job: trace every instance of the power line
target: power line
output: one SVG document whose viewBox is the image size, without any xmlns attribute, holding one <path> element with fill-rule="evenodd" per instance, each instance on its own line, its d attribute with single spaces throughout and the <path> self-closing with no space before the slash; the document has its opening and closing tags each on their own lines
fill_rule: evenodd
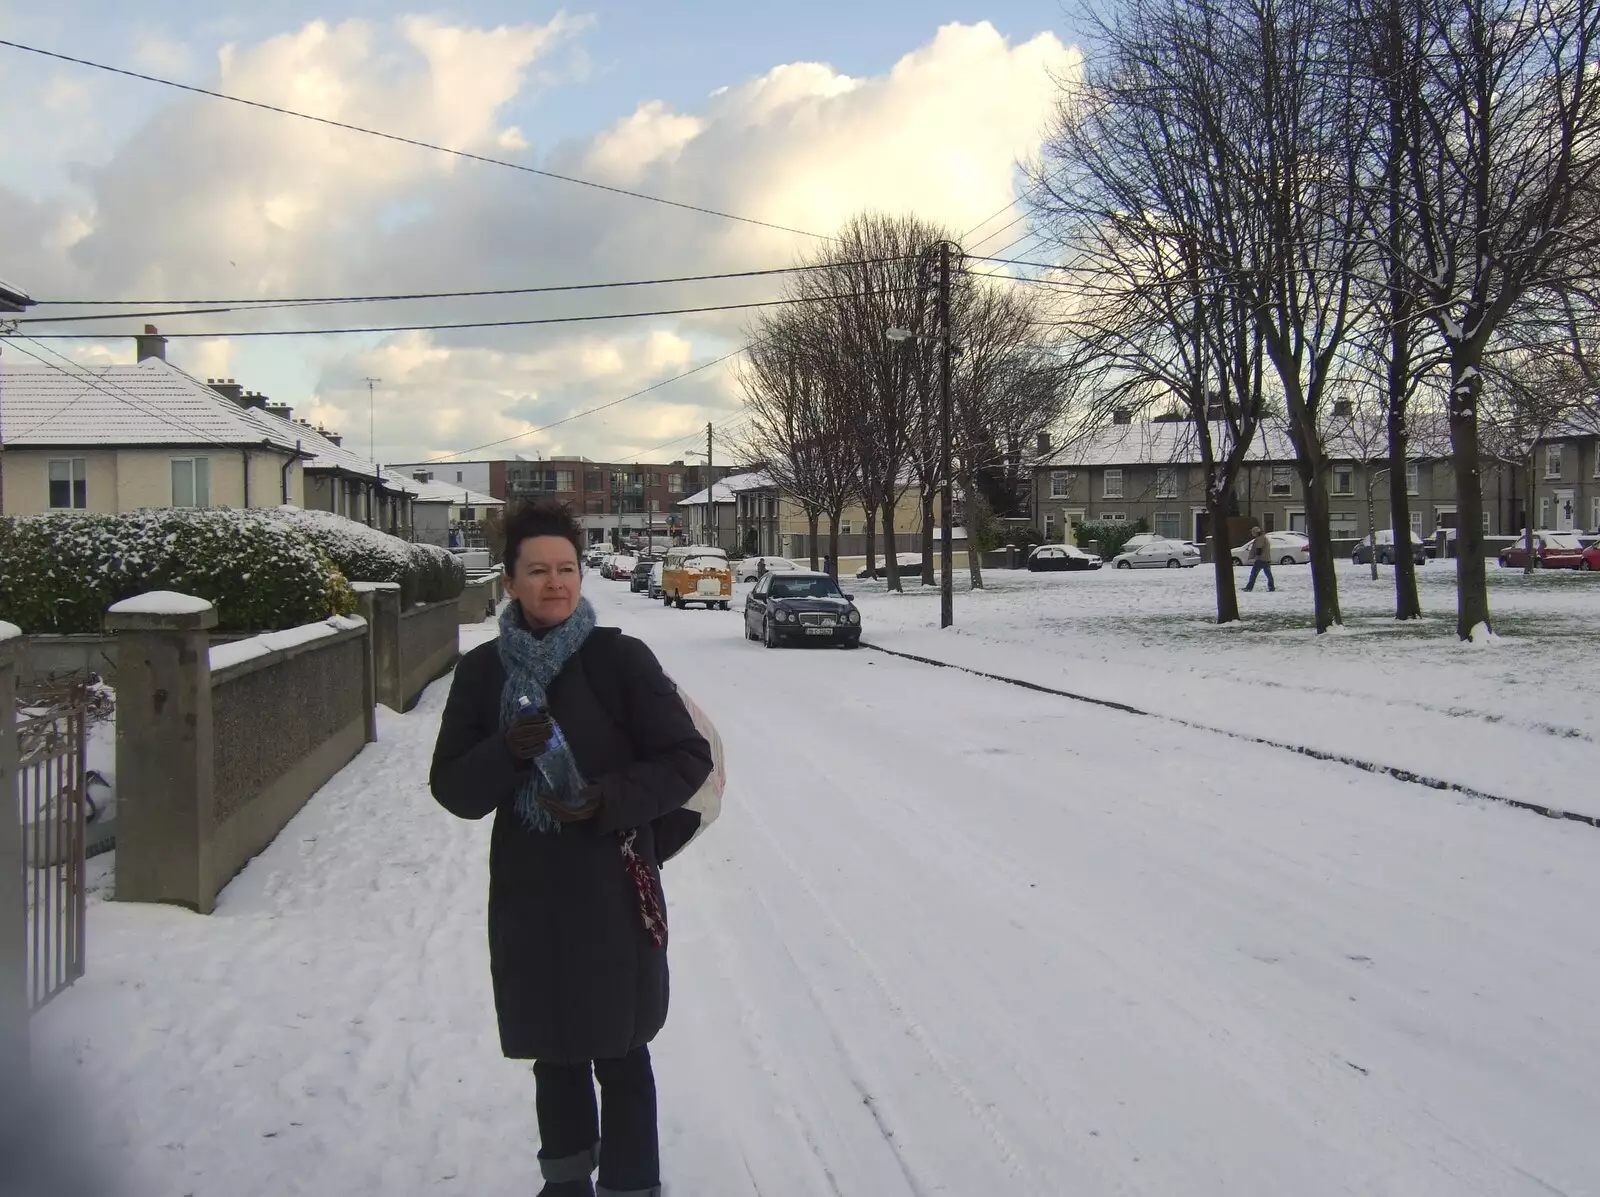
<svg viewBox="0 0 1600 1197">
<path fill-rule="evenodd" d="M 237 96 L 0 38 L 0 45 L 57 60 L 287 116 L 319 124 L 474 161 L 715 217 L 822 240 L 834 240 L 821 234 L 593 181 L 457 149 Z"/>
<path fill-rule="evenodd" d="M 766 301 L 647 311 L 508 320 L 322 329 L 170 332 L 162 335 L 168 338 L 239 338 L 315 336 L 540 326 L 745 310 L 844 299 L 853 296 L 838 294 L 834 295 L 792 297 Z M 65 340 L 105 340 L 115 334 L 101 333 L 32 333 L 38 339 Z"/>
<path fill-rule="evenodd" d="M 1005 225 L 985 235 L 974 245 L 980 245 L 995 238 L 1004 233 L 1028 217 L 1028 213 L 1024 212 Z"/>
<path fill-rule="evenodd" d="M 963 242 L 980 228 L 1011 209 L 1018 202 L 1014 196 L 1005 203 L 1002 207 L 980 221 L 962 234 L 958 241 Z M 988 240 L 987 235 L 983 240 Z"/>
<path fill-rule="evenodd" d="M 604 403 L 542 426 L 491 442 L 427 459 L 424 464 L 446 461 L 529 437 L 611 408 L 727 361 L 745 351 L 748 346 L 743 346 L 723 356 L 701 364 L 672 377 L 664 379 L 615 400 Z"/>
<path fill-rule="evenodd" d="M 767 269 L 648 279 L 493 289 L 344 296 L 283 297 L 279 298 L 97 299 L 36 300 L 36 306 L 130 306 L 187 304 L 208 305 L 241 305 L 246 310 L 267 310 L 284 307 L 457 298 L 494 297 L 610 289 L 772 276 L 829 269 L 839 264 L 829 262 Z M 197 314 L 190 312 L 164 312 L 115 313 L 102 317 L 26 317 L 25 322 L 62 322 L 68 320 L 110 318 L 151 318 L 159 316 Z M 903 259 L 892 257 L 849 263 L 853 265 L 873 265 Z M 232 311 L 232 307 L 214 307 L 212 311 Z"/>
</svg>

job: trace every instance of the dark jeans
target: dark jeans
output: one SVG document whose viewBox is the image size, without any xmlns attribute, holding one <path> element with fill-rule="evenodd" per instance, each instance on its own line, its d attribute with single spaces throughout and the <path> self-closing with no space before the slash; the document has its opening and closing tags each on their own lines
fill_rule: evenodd
<svg viewBox="0 0 1600 1197">
<path fill-rule="evenodd" d="M 1275 591 L 1275 583 L 1271 568 L 1270 561 L 1265 558 L 1258 558 L 1254 560 L 1245 590 L 1253 590 L 1258 576 L 1265 572 L 1269 591 Z"/>
<path fill-rule="evenodd" d="M 541 1143 L 539 1158 L 547 1181 L 586 1179 L 590 1171 L 586 1158 L 600 1144 L 599 1181 L 603 1189 L 622 1194 L 650 1193 L 660 1184 L 655 1083 L 648 1048 L 642 1046 L 620 1059 L 596 1060 L 591 1064 L 563 1065 L 535 1062 L 536 1104 Z M 601 1098 L 597 1112 L 594 1082 L 599 1082 Z"/>
</svg>

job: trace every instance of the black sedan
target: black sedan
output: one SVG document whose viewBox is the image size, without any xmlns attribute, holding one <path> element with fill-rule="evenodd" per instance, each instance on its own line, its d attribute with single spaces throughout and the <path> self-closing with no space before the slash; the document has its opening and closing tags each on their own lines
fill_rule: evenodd
<svg viewBox="0 0 1600 1197">
<path fill-rule="evenodd" d="M 850 596 L 843 594 L 832 576 L 817 572 L 785 572 L 768 573 L 756 585 L 747 598 L 744 613 L 745 637 L 750 640 L 763 642 L 770 649 L 786 644 L 815 642 L 849 648 L 859 648 L 861 637 L 861 617 Z"/>
<path fill-rule="evenodd" d="M 655 564 L 655 558 L 639 558 L 630 576 L 630 593 L 648 592 L 649 588 L 650 576 Z"/>
<path fill-rule="evenodd" d="M 1104 565 L 1100 556 L 1067 544 L 1041 545 L 1033 551 L 1027 562 L 1027 570 L 1035 572 L 1058 571 L 1097 570 Z"/>
</svg>

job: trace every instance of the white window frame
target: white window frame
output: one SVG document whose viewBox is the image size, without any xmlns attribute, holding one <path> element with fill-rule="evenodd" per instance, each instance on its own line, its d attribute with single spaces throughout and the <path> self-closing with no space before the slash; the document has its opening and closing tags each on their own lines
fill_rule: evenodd
<svg viewBox="0 0 1600 1197">
<path fill-rule="evenodd" d="M 1076 475 L 1073 471 L 1065 470 L 1052 470 L 1050 478 L 1050 498 L 1055 499 L 1070 499 L 1076 480 Z"/>
<path fill-rule="evenodd" d="M 1409 518 L 1412 529 L 1420 535 L 1422 528 L 1422 513 L 1416 509 L 1409 512 Z"/>
<path fill-rule="evenodd" d="M 1591 498 L 1591 515 L 1590 526 L 1593 531 L 1600 532 L 1600 494 Z"/>
<path fill-rule="evenodd" d="M 1420 465 L 1415 462 L 1407 462 L 1405 468 L 1405 480 L 1406 492 L 1408 496 L 1418 495 L 1420 491 Z"/>
<path fill-rule="evenodd" d="M 843 518 L 840 523 L 840 535 L 845 536 L 852 535 L 852 521 Z"/>
<path fill-rule="evenodd" d="M 1355 512 L 1341 512 L 1329 512 L 1329 533 L 1331 538 L 1338 539 L 1355 539 L 1360 536 L 1358 520 Z M 1341 534 L 1340 528 L 1347 529 Z"/>
<path fill-rule="evenodd" d="M 1284 532 L 1306 535 L 1307 516 L 1304 509 L 1285 508 Z M 1295 527 L 1297 519 L 1301 525 L 1299 528 Z"/>
<path fill-rule="evenodd" d="M 1126 512 L 1103 512 L 1100 518 L 1105 521 L 1112 522 L 1121 522 L 1126 521 L 1127 517 Z"/>
<path fill-rule="evenodd" d="M 1043 532 L 1046 540 L 1049 541 L 1053 539 L 1055 535 L 1055 528 L 1057 516 L 1055 512 L 1046 511 L 1045 515 Z"/>
<path fill-rule="evenodd" d="M 1179 488 L 1178 470 L 1176 466 L 1157 466 L 1156 470 L 1155 495 L 1156 499 L 1173 499 L 1178 498 Z"/>
<path fill-rule="evenodd" d="M 47 460 L 46 483 L 46 499 L 49 510 L 87 510 L 87 458 L 75 457 L 62 459 L 51 459 Z M 57 480 L 51 477 L 57 466 L 66 466 L 67 504 L 58 506 L 53 501 L 51 489 Z M 78 502 L 80 486 L 82 491 L 82 502 Z"/>
<path fill-rule="evenodd" d="M 1485 509 L 1482 513 L 1482 531 L 1485 536 L 1491 534 L 1491 514 L 1489 510 Z"/>
<path fill-rule="evenodd" d="M 177 457 L 169 459 L 169 471 L 171 483 L 171 505 L 175 508 L 206 508 L 211 506 L 210 458 L 205 456 Z M 189 502 L 180 502 L 178 471 L 183 466 L 188 467 Z"/>
<path fill-rule="evenodd" d="M 1291 467 L 1272 467 L 1269 476 L 1269 494 L 1273 497 L 1282 497 L 1292 495 L 1294 475 Z M 1285 480 L 1280 483 L 1280 476 Z"/>
<path fill-rule="evenodd" d="M 1120 468 L 1108 468 L 1104 470 L 1102 480 L 1103 484 L 1102 497 L 1109 500 L 1122 500 L 1125 494 L 1124 471 Z M 1111 486 L 1115 479 L 1115 489 Z"/>
<path fill-rule="evenodd" d="M 1539 516 L 1537 528 L 1543 530 L 1550 526 L 1551 497 L 1547 495 L 1539 497 Z"/>
<path fill-rule="evenodd" d="M 683 476 L 681 473 L 672 473 L 668 475 L 668 491 L 673 494 L 682 493 L 684 489 Z"/>
<path fill-rule="evenodd" d="M 1344 496 L 1354 495 L 1355 491 L 1354 484 L 1355 470 L 1353 466 L 1334 466 L 1332 473 L 1333 477 L 1332 494 Z M 1340 482 L 1342 476 L 1347 485 L 1341 487 Z"/>
<path fill-rule="evenodd" d="M 1563 467 L 1563 445 L 1559 443 L 1546 445 L 1544 478 L 1548 480 L 1558 480 L 1562 477 Z"/>
</svg>

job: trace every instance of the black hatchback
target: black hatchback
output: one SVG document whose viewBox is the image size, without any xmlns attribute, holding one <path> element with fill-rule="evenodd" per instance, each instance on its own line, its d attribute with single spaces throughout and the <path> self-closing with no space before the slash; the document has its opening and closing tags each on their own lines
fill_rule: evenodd
<svg viewBox="0 0 1600 1197">
<path fill-rule="evenodd" d="M 830 575 L 818 572 L 770 572 L 758 581 L 747 598 L 744 611 L 745 639 L 763 642 L 770 649 L 784 644 L 818 643 L 850 648 L 858 648 L 861 640 L 861 617 L 850 596 L 843 593 Z"/>
<path fill-rule="evenodd" d="M 648 592 L 651 573 L 656 563 L 655 557 L 640 557 L 635 565 L 630 578 L 630 593 Z"/>
</svg>

